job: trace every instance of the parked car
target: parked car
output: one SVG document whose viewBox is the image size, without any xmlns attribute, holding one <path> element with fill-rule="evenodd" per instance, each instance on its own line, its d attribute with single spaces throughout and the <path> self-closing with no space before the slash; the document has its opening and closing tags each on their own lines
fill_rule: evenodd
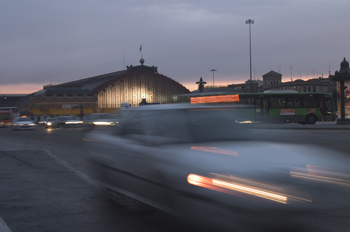
<svg viewBox="0 0 350 232">
<path fill-rule="evenodd" d="M 14 130 L 34 130 L 36 128 L 36 124 L 31 118 L 27 117 L 18 117 L 13 120 L 11 126 L 13 131 Z"/>
<path fill-rule="evenodd" d="M 301 210 L 315 210 L 342 207 L 350 203 L 349 195 L 350 189 L 349 160 L 344 158 L 341 153 L 305 145 L 283 144 L 253 140 L 249 139 L 251 131 L 242 124 L 236 123 L 241 120 L 235 113 L 236 108 L 246 106 L 232 105 L 226 106 L 220 105 L 214 106 L 195 104 L 160 105 L 135 107 L 130 110 L 120 127 L 116 127 L 114 133 L 103 133 L 103 131 L 94 131 L 86 135 L 90 145 L 90 155 L 93 168 L 97 176 L 115 199 L 131 199 L 189 220 L 203 226 L 216 225 L 215 229 L 222 228 L 228 229 L 237 227 L 249 231 L 255 231 L 261 224 L 275 226 L 286 221 L 286 214 Z"/>
</svg>

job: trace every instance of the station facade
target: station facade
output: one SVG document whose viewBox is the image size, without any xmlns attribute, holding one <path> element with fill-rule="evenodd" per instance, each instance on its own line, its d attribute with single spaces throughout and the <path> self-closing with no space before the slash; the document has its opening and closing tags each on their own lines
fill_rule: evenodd
<svg viewBox="0 0 350 232">
<path fill-rule="evenodd" d="M 127 66 L 126 70 L 101 75 L 61 84 L 49 86 L 45 86 L 44 89 L 33 94 L 30 98 L 30 112 L 34 115 L 62 115 L 66 114 L 73 115 L 81 114 L 117 112 L 120 110 L 121 103 L 127 102 L 132 106 L 137 106 L 142 102 L 163 104 L 181 102 L 177 95 L 190 93 L 190 91 L 182 85 L 174 80 L 168 77 L 158 73 L 157 67 L 143 65 L 144 59 L 140 60 L 141 65 L 135 66 Z"/>
</svg>

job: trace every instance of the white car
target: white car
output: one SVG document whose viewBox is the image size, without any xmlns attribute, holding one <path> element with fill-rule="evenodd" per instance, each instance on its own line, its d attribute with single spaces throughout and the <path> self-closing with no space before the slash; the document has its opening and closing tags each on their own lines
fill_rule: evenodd
<svg viewBox="0 0 350 232">
<path fill-rule="evenodd" d="M 34 130 L 36 128 L 36 124 L 31 118 L 27 117 L 18 117 L 13 120 L 11 126 L 13 131 L 14 130 Z"/>
<path fill-rule="evenodd" d="M 119 127 L 112 133 L 93 132 L 87 135 L 87 139 L 91 145 L 90 153 L 95 172 L 103 184 L 114 196 L 127 197 L 207 227 L 215 225 L 213 229 L 226 228 L 242 228 L 248 231 L 256 231 L 261 225 L 276 226 L 287 221 L 285 215 L 296 210 L 315 210 L 349 205 L 350 188 L 349 161 L 336 152 L 315 147 L 248 140 L 250 131 L 237 121 L 241 120 L 236 113 L 242 106 L 217 106 L 182 104 L 144 106 L 132 108 Z"/>
<path fill-rule="evenodd" d="M 120 122 L 120 117 L 118 114 L 106 113 L 95 113 L 93 114 L 89 114 L 84 117 L 83 123 L 84 127 L 91 129 L 103 127 L 107 127 L 108 128 L 111 126 L 118 126 Z"/>
<path fill-rule="evenodd" d="M 78 117 L 72 116 L 61 116 L 57 117 L 57 127 L 74 127 L 81 126 L 83 122 Z"/>
</svg>

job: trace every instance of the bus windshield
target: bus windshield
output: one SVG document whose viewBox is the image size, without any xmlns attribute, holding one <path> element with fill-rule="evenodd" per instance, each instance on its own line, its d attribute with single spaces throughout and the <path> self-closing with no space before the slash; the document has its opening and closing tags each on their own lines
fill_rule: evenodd
<svg viewBox="0 0 350 232">
<path fill-rule="evenodd" d="M 10 111 L 0 111 L 0 127 L 8 126 L 11 125 L 12 122 L 11 113 Z"/>
<path fill-rule="evenodd" d="M 20 111 L 18 107 L 0 107 L 0 111 L 6 111 L 10 112 L 11 116 L 11 119 L 13 119 L 20 116 Z"/>
<path fill-rule="evenodd" d="M 6 113 L 2 112 L 0 112 L 0 121 L 6 120 L 10 120 L 11 118 L 10 112 Z"/>
</svg>

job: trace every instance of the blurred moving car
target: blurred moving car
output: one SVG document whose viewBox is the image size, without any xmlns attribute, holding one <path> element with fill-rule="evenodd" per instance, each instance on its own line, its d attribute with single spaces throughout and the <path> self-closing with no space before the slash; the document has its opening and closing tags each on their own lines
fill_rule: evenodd
<svg viewBox="0 0 350 232">
<path fill-rule="evenodd" d="M 60 116 L 58 117 L 57 118 L 57 126 L 60 127 L 74 127 L 81 126 L 83 122 L 78 118 L 74 116 Z"/>
<path fill-rule="evenodd" d="M 38 119 L 37 124 L 40 125 L 46 125 L 46 123 L 49 118 L 47 117 L 38 117 Z"/>
<path fill-rule="evenodd" d="M 119 115 L 110 113 L 96 113 L 94 114 L 89 114 L 84 117 L 83 121 L 83 125 L 87 128 L 94 129 L 92 128 L 100 127 L 111 126 L 115 126 L 119 125 L 120 119 Z"/>
<path fill-rule="evenodd" d="M 48 118 L 45 123 L 45 128 L 57 128 L 58 126 L 58 119 L 56 118 Z"/>
<path fill-rule="evenodd" d="M 286 214 L 293 212 L 322 209 L 349 205 L 349 190 L 350 186 L 349 163 L 340 153 L 311 146 L 275 143 L 252 140 L 251 131 L 242 124 L 236 123 L 241 119 L 234 112 L 240 105 L 218 106 L 181 104 L 143 106 L 132 108 L 120 127 L 116 127 L 114 133 L 91 132 L 86 136 L 91 146 L 90 155 L 94 170 L 102 183 L 114 196 L 130 198 L 189 220 L 205 227 L 215 225 L 215 230 L 237 228 L 253 231 L 262 226 L 280 226 L 288 220 Z"/>
<path fill-rule="evenodd" d="M 31 118 L 27 117 L 18 117 L 13 120 L 11 126 L 13 131 L 14 130 L 27 130 L 32 129 L 33 131 L 36 127 L 36 124 Z"/>
</svg>

